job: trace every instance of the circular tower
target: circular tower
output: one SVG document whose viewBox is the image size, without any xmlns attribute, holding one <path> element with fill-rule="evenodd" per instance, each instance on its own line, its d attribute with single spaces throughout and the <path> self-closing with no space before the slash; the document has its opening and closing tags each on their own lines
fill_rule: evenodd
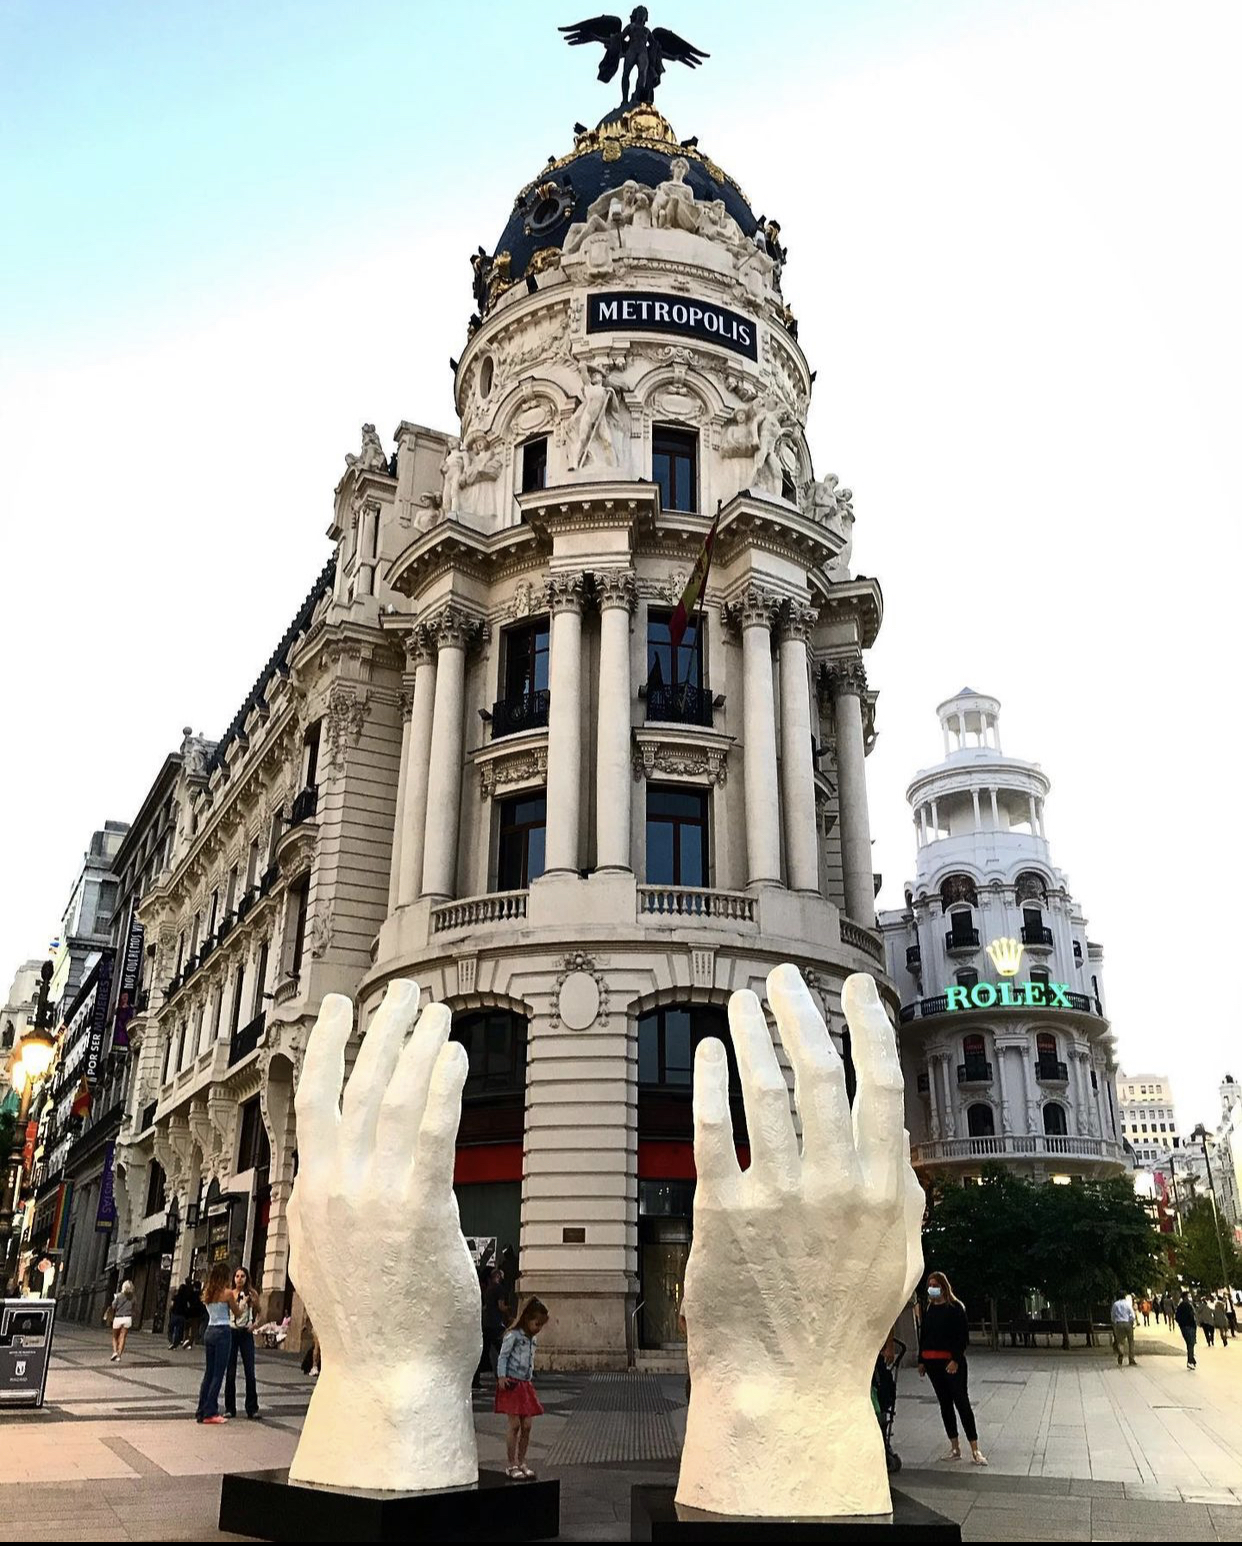
<svg viewBox="0 0 1242 1546">
<path fill-rule="evenodd" d="M 476 308 L 454 376 L 459 435 L 400 426 L 392 510 L 362 542 L 376 549 L 385 624 L 405 645 L 405 710 L 389 910 L 362 993 L 369 1014 L 390 978 L 409 975 L 451 1008 L 471 1061 L 458 1148 L 457 1193 L 466 1237 L 518 1251 L 521 1287 L 555 1306 L 542 1347 L 559 1367 L 624 1367 L 633 1349 L 674 1348 L 694 1189 L 689 1083 L 695 1042 L 724 1029 L 727 998 L 787 959 L 801 965 L 840 1041 L 840 988 L 851 971 L 882 972 L 863 762 L 874 736 L 874 699 L 862 667 L 883 615 L 879 584 L 851 572 L 852 497 L 833 475 L 816 479 L 804 430 L 812 378 L 784 292 L 781 235 L 694 140 L 681 141 L 655 107 L 638 104 L 585 131 L 520 189 L 496 245 L 472 258 Z"/>
<path fill-rule="evenodd" d="M 1001 752 L 998 699 L 966 688 L 937 707 L 946 755 L 938 767 L 918 772 L 907 789 L 918 844 L 915 881 L 907 887 L 905 908 L 882 916 L 889 970 L 901 993 L 901 1037 L 913 1158 L 918 1169 L 977 1174 L 985 1163 L 1008 1162 L 1038 1177 L 1108 1174 L 1125 1167 L 1115 1084 L 1115 1048 L 1101 988 L 1102 949 L 1087 939 L 1085 918 L 1052 860 L 1043 817 L 1050 781 L 1038 764 Z"/>
</svg>

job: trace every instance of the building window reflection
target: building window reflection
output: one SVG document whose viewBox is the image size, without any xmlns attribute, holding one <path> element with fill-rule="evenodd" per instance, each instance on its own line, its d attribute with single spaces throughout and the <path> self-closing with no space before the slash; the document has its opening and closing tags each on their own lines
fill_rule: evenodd
<svg viewBox="0 0 1242 1546">
<path fill-rule="evenodd" d="M 547 811 L 546 795 L 541 792 L 511 798 L 501 802 L 499 809 L 499 839 L 496 889 L 502 891 L 524 889 L 544 872 Z"/>
<path fill-rule="evenodd" d="M 708 883 L 708 794 L 702 790 L 654 785 L 647 786 L 646 855 L 646 882 L 650 885 L 705 887 Z"/>
</svg>

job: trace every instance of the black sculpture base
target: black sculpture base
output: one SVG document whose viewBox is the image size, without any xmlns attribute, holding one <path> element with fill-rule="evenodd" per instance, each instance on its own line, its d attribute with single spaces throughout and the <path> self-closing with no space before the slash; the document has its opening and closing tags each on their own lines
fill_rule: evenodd
<svg viewBox="0 0 1242 1546">
<path fill-rule="evenodd" d="M 500 1472 L 481 1470 L 477 1486 L 416 1493 L 394 1493 L 325 1487 L 289 1482 L 287 1469 L 223 1475 L 218 1528 L 231 1533 L 282 1542 L 532 1541 L 554 1538 L 559 1534 L 559 1480 L 516 1482 Z"/>
<path fill-rule="evenodd" d="M 902 1493 L 892 1489 L 893 1512 L 891 1516 L 842 1517 L 831 1519 L 748 1518 L 717 1515 L 690 1509 L 679 1512 L 674 1502 L 674 1486 L 643 1484 L 633 1486 L 631 1493 L 631 1541 L 666 1541 L 853 1541 L 861 1538 L 878 1542 L 961 1542 L 961 1526 Z"/>
</svg>

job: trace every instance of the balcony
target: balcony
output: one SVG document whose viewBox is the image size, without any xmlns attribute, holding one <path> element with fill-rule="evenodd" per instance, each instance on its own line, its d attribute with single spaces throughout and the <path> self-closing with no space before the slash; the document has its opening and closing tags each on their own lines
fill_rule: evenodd
<svg viewBox="0 0 1242 1546">
<path fill-rule="evenodd" d="M 265 1026 L 265 1012 L 261 1011 L 254 1019 L 234 1034 L 230 1040 L 227 1066 L 231 1067 L 253 1052 L 259 1045 Z"/>
<path fill-rule="evenodd" d="M 682 919 L 725 920 L 753 923 L 755 919 L 755 898 L 749 894 L 703 888 L 668 886 L 638 886 L 638 917 L 666 917 Z"/>
<path fill-rule="evenodd" d="M 550 695 L 546 688 L 494 701 L 491 717 L 491 739 L 494 740 L 528 730 L 546 727 L 548 723 Z"/>
<path fill-rule="evenodd" d="M 204 942 L 201 948 L 198 959 L 198 964 L 202 966 L 216 947 L 216 940 L 213 936 L 209 936 Z"/>
<path fill-rule="evenodd" d="M 236 913 L 237 923 L 242 922 L 254 904 L 255 895 L 253 890 L 247 890 L 240 899 L 237 905 Z"/>
<path fill-rule="evenodd" d="M 905 1024 L 920 1019 L 926 1019 L 950 1012 L 947 995 L 941 995 L 917 1000 L 902 1007 L 899 1014 L 899 1022 Z M 1070 1009 L 1082 1013 L 1091 1014 L 1103 1018 L 1102 1004 L 1088 995 L 1074 992 L 1066 992 L 1064 996 Z M 960 1010 L 956 1008 L 951 1012 L 974 1014 L 1004 1012 L 1011 1008 L 1025 1008 L 1025 1005 L 1008 1005 L 999 1001 L 985 1010 L 975 1009 Z M 1066 1006 L 1059 1003 L 1049 1003 L 1041 1007 L 1041 1013 L 1063 1011 Z"/>
<path fill-rule="evenodd" d="M 514 889 L 451 902 L 434 907 L 431 916 L 431 932 L 435 934 L 463 928 L 470 928 L 524 920 L 527 915 L 528 891 Z"/>
<path fill-rule="evenodd" d="M 921 966 L 921 948 L 919 945 L 907 946 L 906 953 L 906 966 L 909 971 L 917 971 Z"/>
<path fill-rule="evenodd" d="M 158 1101 L 150 1101 L 143 1109 L 139 1119 L 138 1132 L 145 1132 L 154 1125 L 155 1117 Z"/>
<path fill-rule="evenodd" d="M 135 1012 L 139 1014 L 145 1013 L 148 1010 L 150 1002 L 150 989 L 143 988 L 138 990 L 135 1000 Z"/>
<path fill-rule="evenodd" d="M 309 784 L 298 793 L 293 802 L 290 823 L 291 827 L 297 826 L 307 821 L 315 815 L 317 806 L 317 785 Z"/>
<path fill-rule="evenodd" d="M 1021 928 L 1021 940 L 1025 946 L 1036 949 L 1051 949 L 1054 943 L 1052 930 L 1047 925 L 1028 925 L 1024 924 Z"/>
<path fill-rule="evenodd" d="M 839 921 L 839 933 L 842 944 L 861 951 L 868 955 L 882 967 L 885 963 L 885 955 L 882 939 L 876 934 L 842 915 Z"/>
<path fill-rule="evenodd" d="M 261 897 L 268 896 L 280 873 L 278 864 L 272 863 L 265 871 L 260 879 L 258 890 Z"/>
<path fill-rule="evenodd" d="M 1036 1134 L 947 1139 L 918 1145 L 912 1149 L 912 1162 L 919 1167 L 957 1161 L 987 1162 L 993 1160 L 1018 1159 L 1070 1161 L 1076 1160 L 1117 1165 L 1124 1163 L 1124 1153 L 1121 1145 L 1107 1139 L 1069 1135 Z"/>
<path fill-rule="evenodd" d="M 1037 1057 L 1035 1064 L 1035 1074 L 1038 1082 L 1050 1084 L 1068 1084 L 1068 1070 L 1065 1062 L 1044 1057 Z"/>
<path fill-rule="evenodd" d="M 970 1059 L 957 1066 L 957 1082 L 959 1086 L 992 1084 L 993 1080 L 993 1068 L 989 1060 Z"/>
<path fill-rule="evenodd" d="M 645 697 L 647 721 L 688 724 L 711 727 L 713 723 L 713 700 L 711 692 L 701 687 L 687 684 L 648 686 Z"/>
<path fill-rule="evenodd" d="M 979 931 L 974 928 L 947 931 L 945 937 L 945 948 L 950 954 L 967 953 L 972 953 L 978 950 L 980 939 Z"/>
<path fill-rule="evenodd" d="M 234 918 L 230 915 L 222 919 L 218 925 L 217 936 L 217 943 L 222 944 L 232 930 L 234 923 Z"/>
</svg>

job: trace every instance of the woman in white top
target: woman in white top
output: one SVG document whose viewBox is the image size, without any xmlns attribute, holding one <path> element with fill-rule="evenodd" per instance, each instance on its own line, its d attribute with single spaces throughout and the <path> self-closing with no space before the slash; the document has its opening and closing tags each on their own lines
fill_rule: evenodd
<svg viewBox="0 0 1242 1546">
<path fill-rule="evenodd" d="M 233 1275 L 233 1287 L 237 1297 L 229 1315 L 232 1339 L 225 1388 L 225 1411 L 231 1417 L 236 1417 L 236 1377 L 239 1355 L 243 1365 L 245 1380 L 245 1410 L 248 1418 L 255 1420 L 260 1417 L 255 1373 L 255 1358 L 253 1329 L 257 1319 L 258 1299 L 245 1268 L 238 1268 Z"/>
<path fill-rule="evenodd" d="M 110 1361 L 119 1361 L 124 1351 L 128 1332 L 132 1328 L 133 1318 L 134 1286 L 131 1280 L 125 1279 L 110 1303 L 112 1343 L 113 1349 Z"/>
</svg>

